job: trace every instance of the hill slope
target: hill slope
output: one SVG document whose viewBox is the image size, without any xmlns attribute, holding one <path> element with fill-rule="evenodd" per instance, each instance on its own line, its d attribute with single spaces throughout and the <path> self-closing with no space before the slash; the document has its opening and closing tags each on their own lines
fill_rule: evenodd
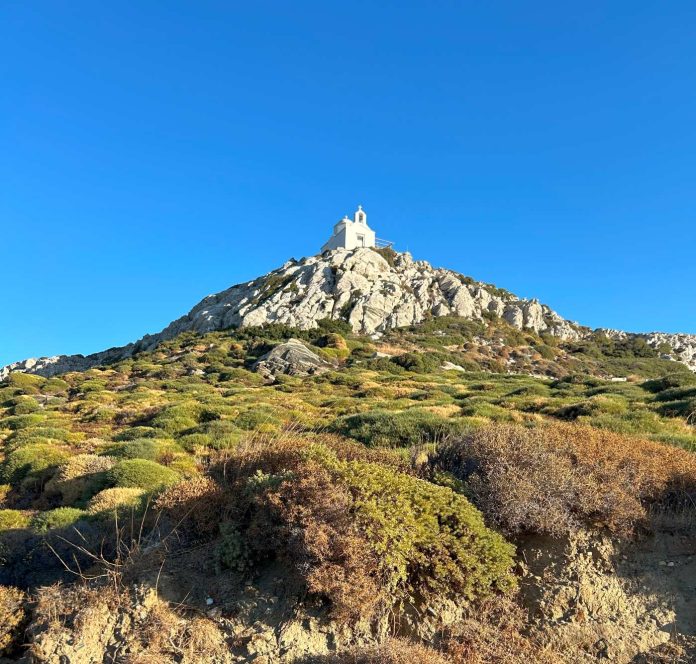
<svg viewBox="0 0 696 664">
<path fill-rule="evenodd" d="M 206 297 L 186 315 L 174 321 L 158 334 L 147 335 L 135 343 L 86 356 L 76 355 L 24 360 L 0 369 L 0 380 L 14 370 L 49 376 L 73 370 L 83 370 L 129 357 L 137 352 L 154 348 L 160 343 L 188 331 L 203 333 L 234 327 L 255 327 L 273 323 L 283 324 L 302 330 L 316 328 L 320 319 L 346 320 L 354 332 L 369 335 L 380 335 L 389 330 L 419 323 L 432 317 L 455 316 L 470 320 L 502 319 L 517 329 L 546 334 L 565 340 L 579 340 L 591 334 L 590 329 L 564 319 L 550 308 L 536 300 L 521 299 L 505 290 L 479 282 L 447 269 L 435 268 L 425 261 L 414 261 L 409 254 L 365 248 L 352 251 L 338 250 L 299 260 L 290 260 L 280 268 L 252 281 L 234 286 L 220 293 Z M 612 338 L 638 337 L 670 359 L 678 360 L 696 371 L 696 335 L 671 335 L 663 334 L 631 335 L 625 332 L 605 331 Z"/>
</svg>

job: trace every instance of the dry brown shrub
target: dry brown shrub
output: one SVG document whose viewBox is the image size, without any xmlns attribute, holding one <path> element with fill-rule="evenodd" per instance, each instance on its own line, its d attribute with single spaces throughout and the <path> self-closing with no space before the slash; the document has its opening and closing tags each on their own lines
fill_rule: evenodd
<svg viewBox="0 0 696 664">
<path fill-rule="evenodd" d="M 286 559 L 309 591 L 331 599 L 332 611 L 336 619 L 349 620 L 371 615 L 384 598 L 376 578 L 377 562 L 364 537 L 359 533 L 351 511 L 353 497 L 345 487 L 338 486 L 326 468 L 307 459 L 308 440 L 285 434 L 270 441 L 259 437 L 239 447 L 232 457 L 226 456 L 226 467 L 217 470 L 219 476 L 225 475 L 232 497 L 227 517 L 234 525 L 231 534 L 243 533 L 244 553 L 233 547 L 233 552 L 256 562 L 277 556 Z M 236 566 L 237 560 L 224 560 L 228 566 Z M 282 477 L 291 477 L 293 481 L 282 481 Z"/>
<path fill-rule="evenodd" d="M 230 660 L 224 635 L 211 620 L 201 617 L 190 617 L 172 609 L 166 602 L 156 599 L 149 604 L 146 617 L 135 624 L 130 636 L 128 647 L 130 653 L 124 658 L 124 664 L 159 664 L 163 662 L 179 662 L 183 664 L 198 664 L 204 662 L 225 662 Z"/>
<path fill-rule="evenodd" d="M 293 481 L 284 483 L 267 496 L 270 505 L 275 509 L 283 524 L 280 534 L 296 567 L 307 572 L 305 578 L 308 591 L 331 598 L 333 616 L 339 620 L 349 620 L 372 615 L 378 604 L 387 600 L 377 581 L 377 561 L 365 539 L 358 531 L 351 513 L 353 498 L 346 488 L 337 486 L 328 472 L 315 463 L 296 469 Z M 255 538 L 263 538 L 268 532 L 264 524 L 255 534 Z"/>
<path fill-rule="evenodd" d="M 154 504 L 155 510 L 166 511 L 177 524 L 190 526 L 198 535 L 209 535 L 217 531 L 226 498 L 225 494 L 218 484 L 211 478 L 203 476 L 194 476 L 171 486 L 158 496 Z"/>
<path fill-rule="evenodd" d="M 696 456 L 678 448 L 576 424 L 549 423 L 533 428 L 503 424 L 496 424 L 474 431 L 462 439 L 448 442 L 440 450 L 434 465 L 451 472 L 466 483 L 467 491 L 490 520 L 509 533 L 537 532 L 558 535 L 574 530 L 581 524 L 604 526 L 617 533 L 627 533 L 644 520 L 648 505 L 672 505 L 691 498 L 696 490 Z"/>
<path fill-rule="evenodd" d="M 313 444 L 325 446 L 335 453 L 338 459 L 344 461 L 364 461 L 383 464 L 394 468 L 402 472 L 412 472 L 409 461 L 396 450 L 384 448 L 369 448 L 362 444 L 331 434 L 321 434 L 310 436 L 303 435 L 290 431 L 266 435 L 258 434 L 245 439 L 233 449 L 220 452 L 213 462 L 212 474 L 227 483 L 249 476 L 258 470 L 271 474 L 295 468 L 303 463 L 309 446 Z"/>
<path fill-rule="evenodd" d="M 223 659 L 229 648 L 224 635 L 220 630 L 211 620 L 200 617 L 195 617 L 186 624 L 182 640 L 183 662 L 190 664 L 195 664 L 199 662 L 208 662 L 217 661 L 215 657 Z"/>
<path fill-rule="evenodd" d="M 23 624 L 26 617 L 26 598 L 25 593 L 18 589 L 12 587 L 0 586 L 0 655 L 6 654 L 11 648 L 15 644 L 21 640 L 20 628 Z"/>
</svg>

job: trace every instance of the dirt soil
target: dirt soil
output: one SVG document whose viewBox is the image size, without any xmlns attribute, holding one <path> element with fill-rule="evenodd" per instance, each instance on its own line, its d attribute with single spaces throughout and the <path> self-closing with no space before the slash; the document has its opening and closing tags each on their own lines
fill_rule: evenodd
<svg viewBox="0 0 696 664">
<path fill-rule="evenodd" d="M 531 610 L 535 627 L 544 641 L 567 653 L 572 653 L 571 660 L 580 663 L 605 659 L 620 664 L 643 662 L 696 662 L 696 653 L 691 654 L 696 632 L 696 527 L 668 527 L 658 523 L 659 530 L 634 542 L 620 545 L 606 537 L 581 533 L 564 541 L 536 537 L 521 546 L 523 575 L 522 589 L 526 604 Z M 681 659 L 670 653 L 673 645 L 685 651 Z"/>
</svg>

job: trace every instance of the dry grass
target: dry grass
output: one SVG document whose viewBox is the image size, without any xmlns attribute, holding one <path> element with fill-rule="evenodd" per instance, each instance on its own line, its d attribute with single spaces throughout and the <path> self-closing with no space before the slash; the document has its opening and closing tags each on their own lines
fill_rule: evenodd
<svg viewBox="0 0 696 664">
<path fill-rule="evenodd" d="M 8 654 L 11 649 L 20 639 L 19 631 L 26 617 L 26 598 L 25 593 L 18 589 L 5 586 L 0 586 L 0 655 Z"/>
<path fill-rule="evenodd" d="M 427 646 L 400 639 L 393 638 L 378 646 L 360 649 L 336 655 L 311 660 L 313 664 L 446 664 L 451 663 L 451 659 L 446 659 L 442 654 Z"/>
<path fill-rule="evenodd" d="M 135 508 L 140 504 L 145 493 L 142 489 L 134 488 L 110 488 L 101 491 L 94 496 L 88 503 L 87 510 L 90 514 L 94 515 L 102 513 L 110 514 L 119 509 L 130 508 Z"/>
<path fill-rule="evenodd" d="M 185 664 L 198 664 L 202 662 L 231 662 L 224 636 L 212 621 L 199 616 L 190 616 L 174 609 L 158 598 L 154 591 L 141 588 L 119 591 L 106 586 L 90 588 L 83 586 L 68 587 L 57 585 L 39 590 L 31 632 L 33 636 L 30 652 L 38 661 L 101 661 L 106 655 L 107 642 L 113 645 L 109 657 L 125 664 L 158 664 L 175 661 Z"/>
<path fill-rule="evenodd" d="M 559 535 L 575 529 L 581 524 L 607 527 L 614 532 L 626 534 L 646 519 L 646 508 L 656 505 L 679 506 L 696 498 L 696 456 L 684 450 L 585 426 L 559 423 L 550 423 L 534 428 L 510 425 L 492 425 L 475 431 L 465 437 L 442 446 L 435 464 L 441 469 L 450 471 L 465 483 L 466 490 L 491 521 L 510 533 L 538 532 Z"/>
</svg>

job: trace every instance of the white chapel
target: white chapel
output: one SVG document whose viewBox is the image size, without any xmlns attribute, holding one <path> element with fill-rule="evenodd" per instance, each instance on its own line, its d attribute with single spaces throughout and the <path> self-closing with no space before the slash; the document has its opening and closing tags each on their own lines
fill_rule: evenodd
<svg viewBox="0 0 696 664">
<path fill-rule="evenodd" d="M 346 216 L 341 220 L 335 224 L 332 235 L 329 239 L 322 247 L 321 252 L 341 248 L 352 250 L 361 247 L 376 247 L 376 238 L 375 233 L 367 224 L 367 214 L 359 205 L 352 220 Z"/>
</svg>

